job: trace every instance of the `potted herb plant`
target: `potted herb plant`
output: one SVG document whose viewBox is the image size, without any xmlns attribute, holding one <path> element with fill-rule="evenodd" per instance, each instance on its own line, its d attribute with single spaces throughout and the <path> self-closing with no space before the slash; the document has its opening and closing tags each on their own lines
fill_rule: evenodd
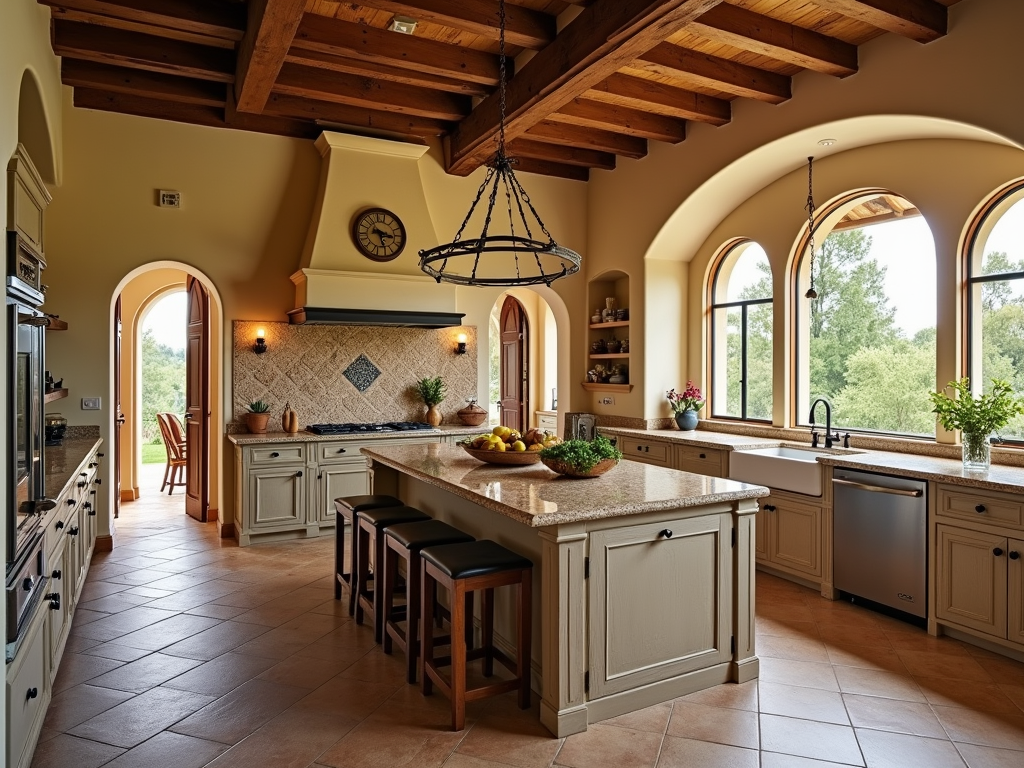
<svg viewBox="0 0 1024 768">
<path fill-rule="evenodd" d="M 971 390 L 969 377 L 965 377 L 957 381 L 950 381 L 942 391 L 930 393 L 933 410 L 944 429 L 951 431 L 959 430 L 961 434 L 963 467 L 966 472 L 988 471 L 990 465 L 990 435 L 1003 427 L 1014 417 L 1024 413 L 1024 399 L 1015 397 L 1010 383 L 993 378 L 991 391 L 975 398 Z"/>
<path fill-rule="evenodd" d="M 425 419 L 427 423 L 434 427 L 440 426 L 442 419 L 442 414 L 437 406 L 446 398 L 446 386 L 440 376 L 423 378 L 416 382 L 415 389 L 418 396 L 427 406 Z"/>
<path fill-rule="evenodd" d="M 667 392 L 667 397 L 676 419 L 677 424 L 681 430 L 688 431 L 696 429 L 698 422 L 698 411 L 706 404 L 700 389 L 694 385 L 692 381 L 688 380 L 683 393 L 677 393 L 673 388 Z"/>
<path fill-rule="evenodd" d="M 247 427 L 252 434 L 266 434 L 270 415 L 270 406 L 262 400 L 258 400 L 253 402 L 249 403 L 246 415 L 246 421 Z"/>
</svg>

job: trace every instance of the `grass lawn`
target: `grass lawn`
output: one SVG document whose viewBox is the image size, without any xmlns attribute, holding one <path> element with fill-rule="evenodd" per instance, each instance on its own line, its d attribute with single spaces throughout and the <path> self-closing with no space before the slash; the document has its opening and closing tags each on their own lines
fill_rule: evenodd
<svg viewBox="0 0 1024 768">
<path fill-rule="evenodd" d="M 143 464 L 162 463 L 166 463 L 166 452 L 162 443 L 146 443 L 141 446 L 141 461 Z"/>
</svg>

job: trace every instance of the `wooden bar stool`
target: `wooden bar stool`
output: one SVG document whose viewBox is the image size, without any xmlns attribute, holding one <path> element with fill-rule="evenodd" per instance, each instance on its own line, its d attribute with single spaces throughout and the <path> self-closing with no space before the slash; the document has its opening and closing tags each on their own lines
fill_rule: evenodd
<svg viewBox="0 0 1024 768">
<path fill-rule="evenodd" d="M 355 552 L 353 544 L 355 536 L 354 516 L 359 510 L 403 506 L 403 502 L 398 498 L 388 495 L 356 495 L 335 499 L 336 517 L 335 599 L 340 601 L 342 582 L 350 587 L 348 614 L 353 616 L 355 608 L 355 592 L 352 588 L 351 577 L 355 570 L 354 556 Z M 347 558 L 352 564 L 349 571 L 345 570 L 345 525 L 351 526 L 352 534 Z"/>
<path fill-rule="evenodd" d="M 424 547 L 475 541 L 473 537 L 439 520 L 424 521 L 391 525 L 386 528 L 383 567 L 383 651 L 387 654 L 392 653 L 392 641 L 406 654 L 408 683 L 416 683 L 419 643 L 417 623 L 420 618 L 420 552 Z M 405 588 L 406 603 L 403 610 L 395 607 L 394 602 L 400 559 L 405 561 L 407 574 Z M 407 624 L 404 632 L 398 623 L 404 617 Z M 428 624 L 432 617 L 427 617 Z"/>
<path fill-rule="evenodd" d="M 423 618 L 434 614 L 436 584 L 447 588 L 451 596 L 451 677 L 448 681 L 439 670 L 446 660 L 433 658 L 433 630 L 429 621 L 421 621 L 421 684 L 423 695 L 429 695 L 435 683 L 451 701 L 453 731 L 464 729 L 466 702 L 517 690 L 519 707 L 526 709 L 530 704 L 530 674 L 532 618 L 532 561 L 488 539 L 474 542 L 427 547 L 421 550 L 421 609 Z M 517 638 L 515 663 L 493 645 L 494 588 L 516 585 Z M 472 658 L 483 658 L 483 672 L 486 677 L 492 676 L 495 659 L 516 675 L 514 679 L 466 690 L 467 661 Z M 472 626 L 472 614 L 466 610 L 466 596 L 477 590 L 482 590 L 482 647 L 471 651 L 466 640 L 466 629 Z"/>
<path fill-rule="evenodd" d="M 383 590 L 384 528 L 395 524 L 431 520 L 430 516 L 417 509 L 405 506 L 361 510 L 357 512 L 353 529 L 353 565 L 352 590 L 355 595 L 355 619 L 357 624 L 362 624 L 365 610 L 373 615 L 375 641 L 380 643 L 383 636 L 383 602 L 381 598 Z M 372 548 L 374 572 L 371 580 L 370 569 L 370 554 Z"/>
</svg>

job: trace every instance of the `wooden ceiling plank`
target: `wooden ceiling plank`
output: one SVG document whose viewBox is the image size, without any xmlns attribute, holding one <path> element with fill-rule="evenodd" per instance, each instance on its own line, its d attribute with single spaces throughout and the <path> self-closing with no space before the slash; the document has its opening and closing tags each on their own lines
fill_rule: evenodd
<svg viewBox="0 0 1024 768">
<path fill-rule="evenodd" d="M 249 0 L 246 32 L 238 47 L 234 93 L 237 111 L 259 114 L 263 108 L 280 71 L 299 25 L 306 5 L 306 0 Z"/>
<path fill-rule="evenodd" d="M 671 143 L 679 143 L 685 139 L 685 123 L 674 119 L 616 105 L 596 102 L 580 98 L 562 106 L 559 111 L 551 114 L 548 119 L 552 121 L 569 123 L 575 125 L 613 131 L 631 136 Z"/>
<path fill-rule="evenodd" d="M 754 99 L 774 104 L 779 104 L 791 98 L 791 78 L 719 57 L 667 43 L 663 43 L 641 55 L 636 66 L 645 70 L 672 77 L 681 76 L 692 79 L 702 85 L 737 96 Z"/>
<path fill-rule="evenodd" d="M 187 0 L 38 0 L 39 4 L 51 7 L 55 19 L 59 11 L 65 9 L 94 14 L 160 27 L 184 31 L 199 35 L 235 41 L 242 40 L 245 24 L 245 9 L 241 4 L 219 0 L 204 0 L 198 3 Z"/>
<path fill-rule="evenodd" d="M 131 68 L 180 75 L 221 82 L 230 83 L 234 80 L 233 55 L 230 51 L 114 29 L 55 19 L 52 24 L 53 48 L 55 54 L 70 58 L 119 65 Z"/>
<path fill-rule="evenodd" d="M 545 160 L 539 160 L 531 158 L 524 158 L 519 161 L 515 169 L 517 173 L 528 173 L 563 178 L 578 181 L 588 181 L 590 168 Z"/>
<path fill-rule="evenodd" d="M 593 167 L 609 170 L 615 169 L 616 158 L 614 154 L 592 150 L 550 144 L 521 137 L 509 144 L 509 153 L 511 157 L 518 159 L 528 158 L 538 160 L 544 160 L 586 167 Z"/>
<path fill-rule="evenodd" d="M 648 147 L 645 139 L 604 130 L 590 128 L 552 121 L 542 121 L 528 131 L 524 136 L 537 141 L 541 141 L 556 145 L 592 149 L 634 159 L 639 159 L 647 155 Z"/>
<path fill-rule="evenodd" d="M 131 69 L 92 62 L 65 58 L 61 65 L 61 80 L 64 85 L 118 93 L 132 94 L 160 100 L 215 107 L 224 107 L 226 100 L 226 89 L 223 84 L 171 75 Z"/>
<path fill-rule="evenodd" d="M 711 9 L 688 27 L 689 31 L 707 38 L 821 73 L 841 77 L 853 74 L 858 70 L 857 46 L 735 6 L 724 3 Z"/>
<path fill-rule="evenodd" d="M 317 51 L 299 50 L 293 48 L 286 57 L 285 62 L 365 77 L 469 96 L 487 96 L 492 89 L 476 83 L 451 79 L 424 72 L 390 66 L 383 64 L 324 53 Z"/>
<path fill-rule="evenodd" d="M 681 119 L 707 123 L 718 126 L 728 123 L 731 118 L 731 107 L 730 102 L 696 93 L 662 83 L 619 73 L 615 73 L 606 80 L 587 91 L 586 96 L 594 100 L 617 104 Z"/>
<path fill-rule="evenodd" d="M 169 27 L 158 26 L 94 13 L 53 6 L 51 10 L 51 18 L 107 27 L 165 38 L 231 50 L 235 48 L 235 41 L 221 37 L 213 37 Z"/>
<path fill-rule="evenodd" d="M 554 42 L 542 50 L 517 73 L 507 85 L 506 136 L 513 139 L 662 41 L 670 34 L 718 4 L 718 0 L 598 0 L 562 30 Z M 493 94 L 477 106 L 446 140 L 447 167 L 450 173 L 467 175 L 486 160 L 491 153 L 500 118 L 499 97 Z"/>
<path fill-rule="evenodd" d="M 330 72 L 325 70 L 285 63 L 273 88 L 274 92 L 365 108 L 448 121 L 458 121 L 469 113 L 471 106 L 470 98 L 453 94 L 379 80 Z"/>
<path fill-rule="evenodd" d="M 412 36 L 402 36 L 397 33 L 311 14 L 305 14 L 292 44 L 292 51 L 314 51 L 398 67 L 435 75 L 491 86 L 498 85 L 499 61 L 497 56 L 482 52 Z"/>
<path fill-rule="evenodd" d="M 945 35 L 947 31 L 947 12 L 944 6 L 932 0 L 814 0 L 814 4 L 820 7 L 869 24 L 875 27 L 924 43 L 933 41 Z"/>
<path fill-rule="evenodd" d="M 347 126 L 360 130 L 420 137 L 436 137 L 450 129 L 450 124 L 442 121 L 350 106 L 277 93 L 272 93 L 263 113 Z"/>
<path fill-rule="evenodd" d="M 499 35 L 498 3 L 491 0 L 366 0 L 360 4 L 396 14 L 470 32 L 492 40 L 497 40 Z M 556 22 L 553 16 L 519 6 L 506 4 L 506 42 L 511 45 L 538 50 L 542 49 L 556 38 Z"/>
</svg>

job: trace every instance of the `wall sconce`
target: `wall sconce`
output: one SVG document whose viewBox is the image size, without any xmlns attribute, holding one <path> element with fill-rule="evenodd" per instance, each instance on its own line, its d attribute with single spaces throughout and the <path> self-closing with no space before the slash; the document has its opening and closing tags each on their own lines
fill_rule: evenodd
<svg viewBox="0 0 1024 768">
<path fill-rule="evenodd" d="M 252 348 L 255 354 L 259 355 L 265 353 L 268 349 L 265 339 L 265 329 L 261 327 L 257 329 L 256 336 L 256 340 Z"/>
<path fill-rule="evenodd" d="M 458 355 L 466 354 L 467 350 L 467 337 L 465 333 L 460 333 L 457 337 L 457 346 L 454 352 Z"/>
</svg>

